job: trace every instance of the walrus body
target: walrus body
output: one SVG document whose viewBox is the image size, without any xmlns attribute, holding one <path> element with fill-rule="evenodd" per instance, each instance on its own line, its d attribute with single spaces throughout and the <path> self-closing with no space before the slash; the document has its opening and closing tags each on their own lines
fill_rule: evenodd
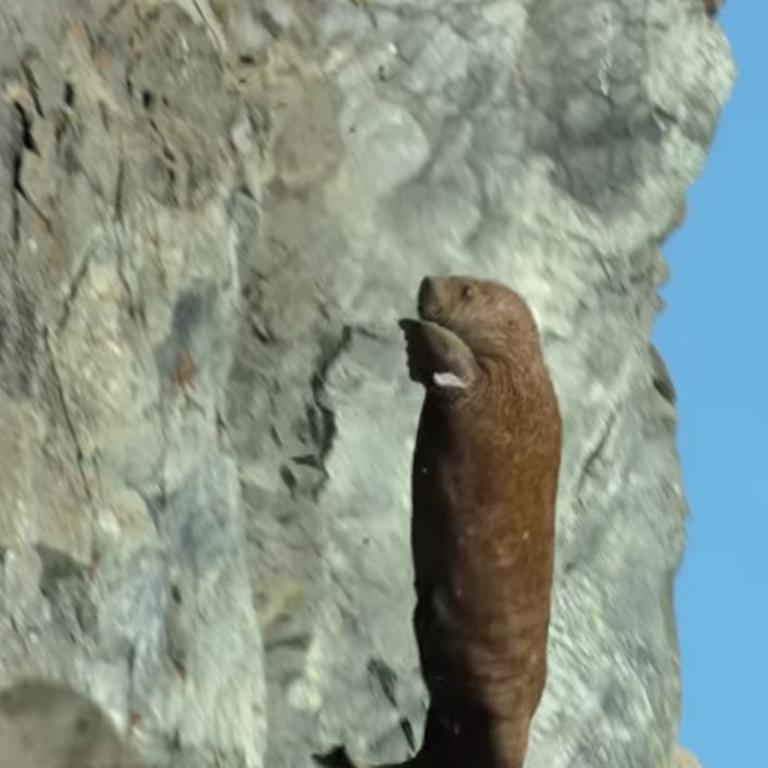
<svg viewBox="0 0 768 768">
<path fill-rule="evenodd" d="M 561 446 L 561 423 L 556 397 L 541 353 L 538 330 L 527 305 L 517 294 L 497 283 L 460 277 L 424 278 L 419 291 L 419 319 L 400 321 L 406 336 L 410 377 L 425 386 L 426 394 L 419 422 L 412 472 L 412 544 L 417 602 L 414 621 L 422 672 L 431 699 L 422 748 L 401 768 L 522 768 L 530 725 L 544 689 L 554 550 L 554 515 Z M 352 765 L 342 749 L 327 765 Z"/>
<path fill-rule="evenodd" d="M 418 429 L 412 475 L 412 542 L 417 600 L 414 623 L 424 679 L 431 698 L 423 746 L 411 764 L 431 768 L 522 768 L 530 724 L 544 689 L 554 550 L 554 515 L 561 446 L 561 422 L 555 394 L 541 353 L 538 330 L 528 307 L 518 295 L 497 283 L 452 277 L 424 279 L 419 292 L 419 320 L 400 321 L 407 338 L 411 378 L 425 385 L 426 393 Z"/>
</svg>

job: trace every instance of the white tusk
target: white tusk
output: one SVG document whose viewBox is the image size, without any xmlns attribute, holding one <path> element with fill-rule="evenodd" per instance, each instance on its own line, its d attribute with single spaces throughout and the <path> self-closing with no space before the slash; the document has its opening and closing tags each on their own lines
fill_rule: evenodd
<svg viewBox="0 0 768 768">
<path fill-rule="evenodd" d="M 467 388 L 467 383 L 451 372 L 435 372 L 433 375 L 433 380 L 436 385 L 443 388 L 458 388 L 463 389 Z"/>
</svg>

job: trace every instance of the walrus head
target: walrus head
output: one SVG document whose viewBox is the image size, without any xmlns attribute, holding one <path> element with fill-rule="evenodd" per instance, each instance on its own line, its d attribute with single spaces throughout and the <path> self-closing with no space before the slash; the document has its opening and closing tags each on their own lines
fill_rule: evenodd
<svg viewBox="0 0 768 768">
<path fill-rule="evenodd" d="M 530 360 L 532 351 L 537 357 L 539 343 L 538 330 L 530 309 L 520 295 L 500 283 L 463 276 L 433 277 L 428 275 L 420 284 L 417 302 L 419 319 L 404 319 L 399 322 L 406 336 L 410 376 L 427 387 L 449 390 L 469 390 L 481 374 L 496 363 L 505 365 L 517 357 Z"/>
</svg>

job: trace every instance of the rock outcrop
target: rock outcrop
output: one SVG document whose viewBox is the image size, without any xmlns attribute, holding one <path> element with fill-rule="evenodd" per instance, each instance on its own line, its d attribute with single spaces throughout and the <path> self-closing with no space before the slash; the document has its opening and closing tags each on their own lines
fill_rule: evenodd
<svg viewBox="0 0 768 768">
<path fill-rule="evenodd" d="M 679 747 L 675 751 L 673 764 L 673 768 L 702 768 L 694 756 L 687 751 Z"/>
<path fill-rule="evenodd" d="M 686 189 L 701 168 L 734 73 L 726 42 L 699 0 L 512 0 L 402 4 L 385 0 L 5 0 L 0 11 L 0 609 L 0 689 L 47 685 L 90 706 L 146 765 L 192 768 L 307 768 L 338 744 L 369 760 L 400 759 L 420 740 L 425 701 L 410 624 L 409 465 L 421 392 L 408 382 L 396 318 L 412 309 L 414 288 L 422 274 L 449 271 L 501 278 L 526 296 L 538 318 L 565 421 L 565 449 L 559 497 L 557 570 L 548 686 L 533 729 L 528 768 L 659 768 L 670 764 L 679 710 L 679 683 L 671 586 L 683 545 L 684 502 L 675 447 L 674 389 L 649 337 L 666 268 L 658 247 L 682 219 Z"/>
</svg>

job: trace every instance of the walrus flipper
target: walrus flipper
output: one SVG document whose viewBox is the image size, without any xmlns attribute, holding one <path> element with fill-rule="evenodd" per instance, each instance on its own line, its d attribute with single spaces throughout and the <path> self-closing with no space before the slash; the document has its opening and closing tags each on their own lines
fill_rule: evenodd
<svg viewBox="0 0 768 768">
<path fill-rule="evenodd" d="M 408 319 L 404 319 L 398 322 L 406 337 L 409 372 L 411 379 L 428 387 L 465 389 L 470 386 L 477 377 L 478 367 L 474 354 L 464 341 L 458 335 L 434 322 Z"/>
</svg>

